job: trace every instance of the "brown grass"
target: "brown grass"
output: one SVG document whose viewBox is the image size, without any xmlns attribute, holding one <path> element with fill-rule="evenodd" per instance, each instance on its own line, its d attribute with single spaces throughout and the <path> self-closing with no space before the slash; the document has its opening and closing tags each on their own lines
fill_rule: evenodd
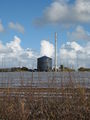
<svg viewBox="0 0 90 120">
<path fill-rule="evenodd" d="M 1 91 L 3 92 L 3 96 L 0 97 L 0 119 L 3 120 L 90 120 L 90 94 L 89 96 L 90 90 L 88 89 L 83 88 L 77 87 L 79 88 L 68 88 L 54 89 L 36 88 L 38 89 L 31 88 L 33 89 L 25 88 L 13 89 L 9 89 L 9 93 L 7 89 L 0 90 L 1 93 Z M 46 95 L 43 93 L 47 93 Z M 13 92 L 17 91 L 16 92 L 16 93 Z M 56 94 L 51 94 L 54 93 Z M 37 95 L 36 93 L 37 91 Z M 13 93 L 15 94 L 12 94 Z"/>
</svg>

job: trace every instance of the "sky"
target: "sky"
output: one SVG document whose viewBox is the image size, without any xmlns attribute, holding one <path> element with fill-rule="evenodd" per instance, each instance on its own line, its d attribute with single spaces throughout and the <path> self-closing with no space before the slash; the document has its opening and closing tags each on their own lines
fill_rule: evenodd
<svg viewBox="0 0 90 120">
<path fill-rule="evenodd" d="M 49 57 L 52 57 L 54 62 L 54 46 L 55 32 L 57 32 L 58 38 L 57 52 L 58 62 L 58 66 L 60 66 L 60 64 L 64 64 L 65 66 L 74 67 L 90 67 L 90 26 L 90 0 L 7 0 L 9 1 L 4 0 L 0 0 L 0 67 L 1 67 L 24 66 L 31 68 L 32 67 L 36 67 L 36 61 L 38 57 L 45 55 Z"/>
</svg>

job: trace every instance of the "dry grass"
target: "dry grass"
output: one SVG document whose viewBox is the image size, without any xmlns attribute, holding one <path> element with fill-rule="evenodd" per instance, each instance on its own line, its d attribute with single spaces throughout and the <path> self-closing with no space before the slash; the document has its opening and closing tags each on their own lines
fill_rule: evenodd
<svg viewBox="0 0 90 120">
<path fill-rule="evenodd" d="M 4 90 L 4 92 L 5 96 L 0 97 L 0 119 L 3 120 L 90 120 L 90 99 L 89 90 L 82 88 L 78 87 L 80 88 L 69 88 L 63 89 L 65 88 L 59 89 L 47 89 L 49 90 L 41 89 L 36 89 L 31 90 L 31 88 L 25 90 L 25 88 L 14 90 L 18 92 L 18 93 L 17 95 L 16 92 L 13 97 L 11 93 L 12 90 L 10 89 L 8 94 L 8 90 Z M 24 95 L 19 94 L 20 93 L 23 93 L 24 91 Z M 47 92 L 46 96 L 44 95 L 44 91 L 45 93 Z M 38 94 L 36 96 L 36 90 Z M 41 93 L 40 95 L 41 91 L 43 91 L 42 94 Z M 54 93 L 56 94 L 51 94 Z"/>
</svg>

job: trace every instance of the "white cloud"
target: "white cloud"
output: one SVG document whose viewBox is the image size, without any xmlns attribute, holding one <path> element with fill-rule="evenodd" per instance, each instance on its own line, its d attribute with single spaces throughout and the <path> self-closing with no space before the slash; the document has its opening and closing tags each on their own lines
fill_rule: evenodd
<svg viewBox="0 0 90 120">
<path fill-rule="evenodd" d="M 23 66 L 32 67 L 32 62 L 33 64 L 36 60 L 36 56 L 37 57 L 36 53 L 35 53 L 30 49 L 24 49 L 22 48 L 20 42 L 21 44 L 21 39 L 16 36 L 15 35 L 13 40 L 9 42 L 4 45 L 1 41 L 0 44 L 0 67 L 5 67 L 20 66 L 20 65 Z M 2 63 L 3 60 L 3 65 Z"/>
<path fill-rule="evenodd" d="M 19 37 L 15 36 L 14 36 L 13 40 L 5 44 L 4 45 L 1 41 L 0 44 L 0 67 L 8 67 L 21 66 L 25 66 L 30 68 L 34 67 L 35 69 L 37 65 L 37 58 L 41 56 L 45 55 L 49 57 L 52 57 L 54 52 L 54 48 L 53 43 L 52 45 L 49 41 L 43 40 L 41 42 L 41 49 L 40 53 L 34 52 L 34 50 L 29 49 L 31 48 L 25 48 L 27 49 L 22 48 L 21 43 L 21 39 Z"/>
<path fill-rule="evenodd" d="M 41 49 L 40 53 L 35 52 L 31 49 L 29 48 L 25 48 L 27 49 L 22 48 L 21 43 L 21 39 L 16 36 L 14 36 L 13 40 L 5 44 L 4 45 L 1 41 L 0 44 L 0 67 L 8 67 L 21 66 L 25 66 L 31 68 L 36 68 L 37 64 L 37 58 L 41 56 L 46 55 L 46 56 L 54 58 L 54 45 L 48 41 L 44 40 L 41 41 Z M 90 67 L 90 43 L 88 40 L 83 47 L 82 45 L 81 45 L 76 42 L 72 41 L 73 42 L 68 42 L 62 45 L 60 49 L 60 53 L 58 55 L 58 62 L 60 66 L 60 63 L 66 65 L 64 66 L 72 67 L 70 66 L 77 67 L 78 64 L 78 67 L 82 66 L 86 67 Z"/>
<path fill-rule="evenodd" d="M 54 54 L 54 45 L 48 41 L 44 40 L 42 40 L 41 43 L 41 55 L 45 56 L 43 55 L 50 57 L 52 57 Z"/>
<path fill-rule="evenodd" d="M 21 24 L 17 23 L 10 22 L 8 25 L 10 29 L 12 29 L 22 33 L 24 33 L 24 28 Z"/>
<path fill-rule="evenodd" d="M 13 50 L 13 52 L 22 51 L 22 49 L 20 45 L 21 41 L 20 38 L 19 38 L 16 36 L 14 36 L 14 40 L 9 43 L 6 44 L 7 47 Z"/>
<path fill-rule="evenodd" d="M 67 66 L 79 67 L 83 66 L 84 67 L 90 67 L 90 61 L 89 63 L 90 59 L 90 42 L 89 42 L 84 46 L 79 45 L 77 42 L 67 42 L 66 44 L 62 45 L 62 48 L 61 46 L 60 52 L 61 64 L 63 64 Z"/>
<path fill-rule="evenodd" d="M 4 27 L 1 21 L 0 22 L 0 32 L 4 32 Z"/>
<path fill-rule="evenodd" d="M 50 6 L 46 7 L 44 11 L 43 16 L 37 19 L 36 18 L 35 24 L 38 25 L 52 24 L 56 24 L 67 25 L 65 26 L 69 25 L 82 24 L 86 23 L 84 24 L 90 24 L 90 0 L 75 0 L 75 2 L 71 3 L 70 4 L 69 0 L 54 0 L 51 4 Z"/>
<path fill-rule="evenodd" d="M 87 23 L 88 21 L 90 24 L 90 0 L 77 0 L 76 3 L 76 4 L 75 8 L 74 8 L 77 14 L 76 15 L 78 16 L 76 16 L 78 19 L 78 21 Z"/>
<path fill-rule="evenodd" d="M 75 30 L 72 32 L 68 32 L 67 36 L 68 34 L 68 40 L 72 41 L 75 40 L 73 41 L 81 40 L 90 41 L 90 36 L 88 32 L 84 30 L 85 29 L 81 26 L 77 26 Z"/>
</svg>

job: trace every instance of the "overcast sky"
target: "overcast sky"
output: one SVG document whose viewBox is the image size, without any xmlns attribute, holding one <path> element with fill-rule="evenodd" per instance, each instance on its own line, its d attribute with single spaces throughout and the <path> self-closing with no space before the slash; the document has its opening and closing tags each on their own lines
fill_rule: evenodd
<svg viewBox="0 0 90 120">
<path fill-rule="evenodd" d="M 53 58 L 54 60 L 54 35 L 56 31 L 58 35 L 58 48 L 57 52 L 58 56 L 58 65 L 63 64 L 66 66 L 74 67 L 79 66 L 90 67 L 90 14 L 90 0 L 6 0 L 0 0 L 0 67 L 15 66 L 19 66 L 36 67 L 36 58 L 41 56 L 46 55 Z M 3 65 L 2 63 L 3 60 Z"/>
</svg>

